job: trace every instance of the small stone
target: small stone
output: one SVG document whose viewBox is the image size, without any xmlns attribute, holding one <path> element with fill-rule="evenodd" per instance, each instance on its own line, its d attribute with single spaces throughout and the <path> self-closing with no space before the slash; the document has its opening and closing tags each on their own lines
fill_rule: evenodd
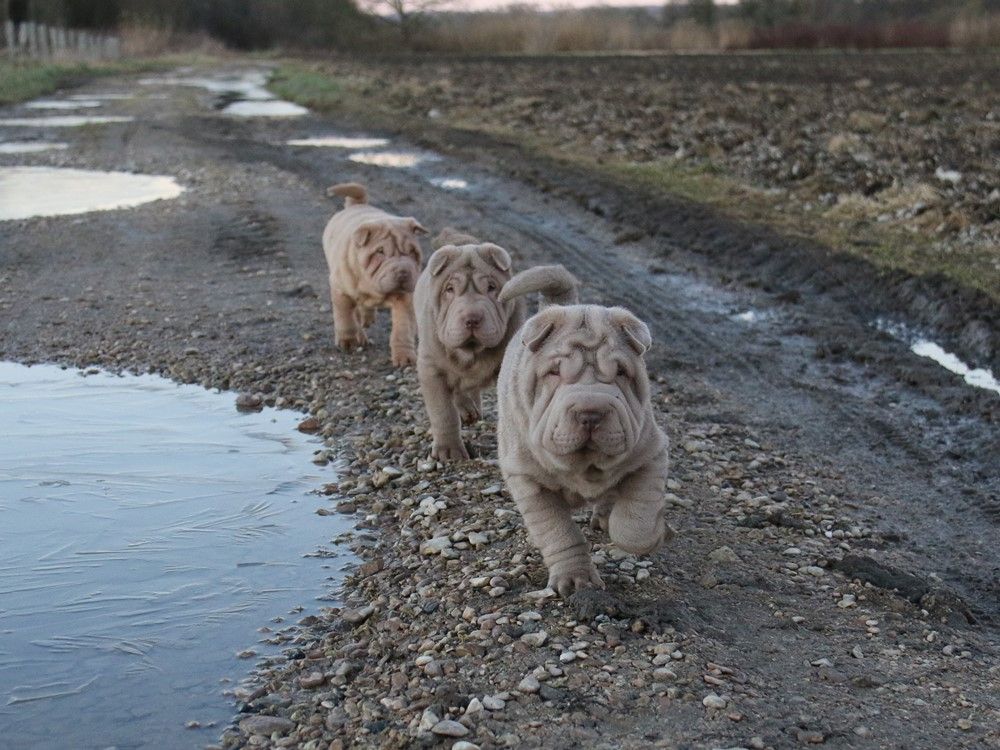
<svg viewBox="0 0 1000 750">
<path fill-rule="evenodd" d="M 373 605 L 368 605 L 358 609 L 346 609 L 341 612 L 342 619 L 352 625 L 358 625 L 364 622 L 376 611 Z"/>
<path fill-rule="evenodd" d="M 480 713 L 484 711 L 484 705 L 477 697 L 473 697 L 469 702 L 465 710 L 465 715 L 472 715 Z"/>
<path fill-rule="evenodd" d="M 856 596 L 852 594 L 846 594 L 838 601 L 837 606 L 840 608 L 848 608 L 856 606 Z"/>
<path fill-rule="evenodd" d="M 423 711 L 420 722 L 418 726 L 418 730 L 424 732 L 429 731 L 440 722 L 439 717 L 429 708 Z"/>
<path fill-rule="evenodd" d="M 702 703 L 706 708 L 720 710 L 727 707 L 728 703 L 724 698 L 714 693 L 710 693 L 703 698 Z"/>
<path fill-rule="evenodd" d="M 451 750 L 480 750 L 480 746 L 473 743 L 463 740 L 461 740 L 456 742 L 451 746 Z"/>
<path fill-rule="evenodd" d="M 495 484 L 487 487 L 481 490 L 481 494 L 487 496 L 496 495 L 500 493 L 502 489 L 500 484 Z"/>
<path fill-rule="evenodd" d="M 821 577 L 825 574 L 825 570 L 818 566 L 804 566 L 801 570 L 806 573 L 812 576 L 817 577 Z"/>
<path fill-rule="evenodd" d="M 307 434 L 313 434 L 319 432 L 323 426 L 320 420 L 315 417 L 308 417 L 297 425 L 296 429 L 301 432 Z"/>
<path fill-rule="evenodd" d="M 566 664 L 574 662 L 577 658 L 577 655 L 572 651 L 565 651 L 559 654 L 559 662 Z"/>
<path fill-rule="evenodd" d="M 298 679 L 300 687 L 307 689 L 315 688 L 320 686 L 325 682 L 326 678 L 324 674 L 318 672 L 315 672 L 304 675 Z"/>
<path fill-rule="evenodd" d="M 475 547 L 479 547 L 488 544 L 489 538 L 484 534 L 480 532 L 470 532 L 467 537 L 468 543 Z"/>
<path fill-rule="evenodd" d="M 531 694 L 537 693 L 540 688 L 540 682 L 534 675 L 530 674 L 522 679 L 516 688 L 521 692 Z"/>
<path fill-rule="evenodd" d="M 431 729 L 432 733 L 443 736 L 460 737 L 467 735 L 469 731 L 467 727 L 456 721 L 452 720 L 443 720 L 436 723 Z"/>
<path fill-rule="evenodd" d="M 957 721 L 957 725 L 961 730 L 966 731 L 971 730 L 973 726 L 973 722 L 966 718 L 962 718 Z"/>
<path fill-rule="evenodd" d="M 730 563 L 739 563 L 740 559 L 730 547 L 726 546 L 722 546 L 709 553 L 708 558 L 711 562 L 719 564 Z"/>
<path fill-rule="evenodd" d="M 676 673 L 669 669 L 662 667 L 653 670 L 653 679 L 660 682 L 673 681 L 677 679 Z"/>
<path fill-rule="evenodd" d="M 431 556 L 440 554 L 445 550 L 451 548 L 452 544 L 448 536 L 443 536 L 430 539 L 421 543 L 419 550 L 422 555 Z"/>
<path fill-rule="evenodd" d="M 482 700 L 482 704 L 487 710 L 494 711 L 499 711 L 505 709 L 506 702 L 496 696 L 485 696 Z"/>
<path fill-rule="evenodd" d="M 255 412 L 263 410 L 263 398 L 258 394 L 240 394 L 236 400 L 236 407 L 238 411 L 245 412 Z"/>
<path fill-rule="evenodd" d="M 520 638 L 520 640 L 530 646 L 537 647 L 541 647 L 546 641 L 548 637 L 548 633 L 544 630 L 540 630 L 535 632 L 523 634 Z"/>
<path fill-rule="evenodd" d="M 284 734 L 294 729 L 296 726 L 295 722 L 285 718 L 272 716 L 260 715 L 255 715 L 243 719 L 238 723 L 241 730 L 248 734 L 263 735 L 270 736 L 276 733 L 280 734 Z"/>
</svg>

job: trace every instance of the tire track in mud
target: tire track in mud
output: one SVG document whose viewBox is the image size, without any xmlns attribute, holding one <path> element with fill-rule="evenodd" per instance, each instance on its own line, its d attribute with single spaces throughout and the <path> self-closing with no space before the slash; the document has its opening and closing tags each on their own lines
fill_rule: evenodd
<svg viewBox="0 0 1000 750">
<path fill-rule="evenodd" d="M 1000 623 L 1000 551 L 991 559 L 974 559 L 955 540 L 963 535 L 1000 532 L 1000 478 L 974 483 L 970 476 L 989 477 L 989 455 L 967 455 L 957 469 L 934 480 L 932 468 L 945 460 L 932 437 L 938 433 L 949 444 L 964 420 L 939 420 L 944 424 L 930 431 L 917 415 L 922 407 L 940 408 L 908 392 L 904 386 L 879 375 L 873 386 L 862 364 L 846 364 L 847 383 L 834 383 L 816 359 L 816 341 L 809 335 L 782 334 L 777 323 L 758 329 L 742 329 L 725 316 L 726 289 L 714 300 L 703 297 L 716 292 L 680 268 L 660 278 L 613 244 L 608 223 L 578 210 L 537 202 L 527 212 L 506 190 L 439 193 L 416 172 L 368 167 L 346 162 L 348 151 L 314 154 L 307 158 L 286 147 L 250 137 L 232 124 L 195 117 L 198 137 L 243 163 L 263 162 L 304 180 L 321 194 L 331 182 L 363 175 L 376 202 L 415 214 L 436 228 L 451 223 L 472 228 L 510 247 L 520 265 L 554 261 L 568 266 L 585 284 L 584 299 L 631 307 L 650 324 L 657 346 L 651 356 L 651 368 L 682 384 L 682 391 L 692 399 L 683 407 L 689 415 L 705 421 L 721 408 L 810 462 L 841 467 L 858 497 L 869 497 L 874 489 L 889 502 L 877 508 L 876 527 L 904 527 L 902 538 L 914 573 L 942 575 L 981 620 Z M 854 336 L 869 337 L 874 333 L 853 327 Z M 647 261 L 665 262 L 652 248 Z M 774 423 L 795 427 L 787 436 Z M 977 445 L 981 450 L 989 438 L 984 434 Z"/>
</svg>

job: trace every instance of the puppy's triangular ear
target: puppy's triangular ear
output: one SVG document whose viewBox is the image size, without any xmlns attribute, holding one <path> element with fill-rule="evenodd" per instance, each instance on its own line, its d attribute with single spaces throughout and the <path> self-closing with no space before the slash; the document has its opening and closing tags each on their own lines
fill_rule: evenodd
<svg viewBox="0 0 1000 750">
<path fill-rule="evenodd" d="M 460 254 L 460 250 L 456 247 L 452 245 L 445 245 L 432 254 L 428 264 L 427 269 L 432 277 L 439 275 L 451 261 L 455 259 Z"/>
<path fill-rule="evenodd" d="M 505 272 L 509 272 L 512 264 L 509 254 L 501 247 L 492 243 L 486 243 L 479 246 L 476 251 L 480 256 L 500 270 Z"/>
<path fill-rule="evenodd" d="M 627 344 L 637 355 L 642 356 L 651 348 L 652 340 L 648 326 L 629 311 L 623 308 L 613 308 L 612 319 L 615 325 L 620 329 Z"/>
<path fill-rule="evenodd" d="M 355 243 L 359 246 L 363 246 L 367 245 L 376 233 L 383 228 L 382 224 L 375 222 L 369 222 L 360 225 L 354 230 L 353 236 Z"/>
<path fill-rule="evenodd" d="M 551 335 L 562 323 L 565 317 L 561 307 L 549 307 L 529 319 L 524 325 L 521 336 L 523 344 L 530 352 L 535 353 L 542 347 Z"/>
<path fill-rule="evenodd" d="M 413 217 L 407 217 L 405 220 L 410 231 L 416 234 L 429 234 L 429 231 Z"/>
</svg>

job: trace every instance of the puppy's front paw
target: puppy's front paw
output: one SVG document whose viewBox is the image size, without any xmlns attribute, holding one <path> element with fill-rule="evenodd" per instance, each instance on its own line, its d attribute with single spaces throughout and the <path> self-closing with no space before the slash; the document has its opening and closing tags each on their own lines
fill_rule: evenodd
<svg viewBox="0 0 1000 750">
<path fill-rule="evenodd" d="M 460 439 L 456 442 L 440 442 L 435 440 L 432 446 L 431 453 L 432 458 L 442 461 L 446 461 L 465 460 L 469 459 L 469 453 Z"/>
<path fill-rule="evenodd" d="M 593 588 L 604 589 L 604 583 L 594 565 L 591 563 L 587 566 L 582 566 L 558 572 L 550 571 L 548 583 L 548 587 L 555 591 L 563 598 L 567 598 L 577 591 Z"/>
<path fill-rule="evenodd" d="M 336 337 L 337 346 L 344 351 L 350 351 L 362 348 L 368 344 L 368 340 L 367 336 L 363 330 L 358 330 L 345 333 L 338 333 Z"/>
<path fill-rule="evenodd" d="M 399 348 L 392 350 L 391 355 L 392 364 L 396 367 L 403 368 L 401 367 L 412 366 L 416 364 L 417 359 L 415 350 L 411 348 Z"/>
</svg>

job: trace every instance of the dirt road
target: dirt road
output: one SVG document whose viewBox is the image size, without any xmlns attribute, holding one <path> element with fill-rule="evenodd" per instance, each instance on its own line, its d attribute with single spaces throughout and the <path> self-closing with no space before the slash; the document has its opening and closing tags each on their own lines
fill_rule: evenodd
<svg viewBox="0 0 1000 750">
<path fill-rule="evenodd" d="M 1000 419 L 1000 395 L 968 384 L 823 296 L 776 295 L 735 284 L 681 242 L 668 248 L 630 236 L 629 228 L 506 175 L 531 168 L 485 149 L 467 162 L 427 152 L 416 166 L 394 168 L 351 161 L 358 151 L 415 151 L 391 134 L 360 131 L 362 123 L 320 118 L 244 119 L 220 114 L 218 92 L 122 78 L 91 85 L 83 91 L 131 92 L 135 98 L 106 102 L 103 112 L 136 119 L 58 133 L 69 149 L 0 158 L 0 165 L 35 164 L 173 175 L 187 190 L 181 197 L 128 210 L 0 223 L 0 359 L 160 372 L 180 381 L 261 394 L 266 401 L 313 411 L 322 422 L 331 455 L 349 463 L 330 498 L 360 519 L 355 545 L 366 562 L 347 586 L 348 608 L 306 624 L 284 663 L 263 665 L 240 710 L 291 719 L 268 727 L 292 744 L 315 740 L 313 747 L 451 746 L 457 739 L 485 747 L 788 747 L 814 743 L 837 747 L 986 747 L 1000 744 Z M 595 539 L 609 596 L 563 602 L 530 597 L 545 575 L 499 482 L 489 419 L 472 436 L 482 458 L 447 468 L 427 462 L 426 424 L 412 372 L 393 373 L 387 359 L 387 321 L 380 320 L 369 351 L 343 356 L 333 346 L 320 232 L 334 205 L 323 196 L 327 184 L 349 179 L 366 183 L 375 201 L 438 229 L 450 223 L 510 248 L 519 269 L 538 262 L 562 262 L 584 281 L 584 300 L 627 305 L 650 323 L 655 343 L 649 359 L 662 423 L 671 435 L 674 543 L 648 562 L 619 556 Z M 287 139 L 329 135 L 383 135 L 393 141 L 382 149 L 289 147 Z M 246 744 L 253 722 L 224 736 L 227 747 Z M 560 174 L 543 172 L 533 182 L 559 185 Z M 52 137 L 51 131 L 20 128 L 16 134 Z M 691 217 L 664 215 L 661 222 L 682 224 Z M 739 228 L 719 223 L 720 241 Z"/>
</svg>

